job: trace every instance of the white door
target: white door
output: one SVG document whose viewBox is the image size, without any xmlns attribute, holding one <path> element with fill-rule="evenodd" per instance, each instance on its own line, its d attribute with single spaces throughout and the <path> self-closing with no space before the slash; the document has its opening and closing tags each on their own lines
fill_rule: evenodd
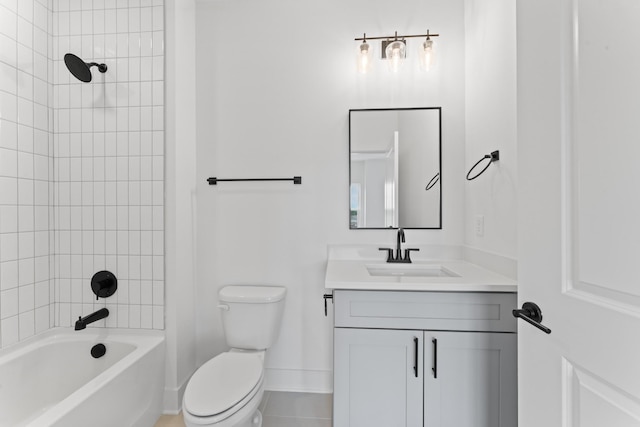
<svg viewBox="0 0 640 427">
<path fill-rule="evenodd" d="M 518 328 L 519 427 L 545 426 L 616 427 L 640 427 L 640 0 L 517 0 L 518 92 L 519 250 L 519 304 L 530 300 L 542 309 L 543 323 L 553 331 L 548 335 L 521 320 Z"/>
<path fill-rule="evenodd" d="M 394 166 L 393 169 L 394 173 L 393 182 L 393 204 L 394 208 L 393 213 L 393 227 L 400 228 L 399 219 L 399 177 L 399 132 L 395 130 L 394 135 L 394 139 L 393 162 Z"/>
<path fill-rule="evenodd" d="M 423 427 L 423 365 L 423 331 L 334 328 L 334 392 L 333 427 Z"/>
</svg>

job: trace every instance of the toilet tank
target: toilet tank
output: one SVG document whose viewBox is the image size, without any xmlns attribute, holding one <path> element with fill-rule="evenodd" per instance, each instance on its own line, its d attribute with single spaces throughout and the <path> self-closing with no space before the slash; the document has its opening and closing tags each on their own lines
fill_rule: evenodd
<svg viewBox="0 0 640 427">
<path fill-rule="evenodd" d="M 269 348 L 277 338 L 279 333 L 284 307 L 286 288 L 277 286 L 256 286 L 234 285 L 222 288 L 219 292 L 219 299 L 224 332 L 227 344 L 232 348 L 254 350 L 261 350 Z"/>
</svg>

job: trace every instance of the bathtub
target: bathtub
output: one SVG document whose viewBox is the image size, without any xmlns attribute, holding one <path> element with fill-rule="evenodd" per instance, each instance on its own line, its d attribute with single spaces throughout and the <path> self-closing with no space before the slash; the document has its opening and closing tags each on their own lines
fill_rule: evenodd
<svg viewBox="0 0 640 427">
<path fill-rule="evenodd" d="M 0 427 L 85 427 L 152 427 L 161 413 L 164 382 L 164 339 L 162 331 L 149 331 L 90 328 L 80 331 L 75 331 L 68 328 L 55 328 L 0 351 Z M 103 357 L 95 358 L 90 354 L 92 347 L 100 342 L 107 348 Z"/>
</svg>

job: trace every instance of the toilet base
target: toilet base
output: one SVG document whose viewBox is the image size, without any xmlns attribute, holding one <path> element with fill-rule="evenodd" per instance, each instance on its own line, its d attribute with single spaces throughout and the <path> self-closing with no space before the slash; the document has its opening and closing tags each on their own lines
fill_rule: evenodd
<svg viewBox="0 0 640 427">
<path fill-rule="evenodd" d="M 258 408 L 264 394 L 264 382 L 262 382 L 259 387 L 258 391 L 254 397 L 240 410 L 229 417 L 217 422 L 213 422 L 212 418 L 202 417 L 195 417 L 187 412 L 183 409 L 183 418 L 186 427 L 262 427 L 262 414 Z"/>
<path fill-rule="evenodd" d="M 262 427 L 262 413 L 258 410 L 255 411 L 255 412 L 246 423 L 240 424 L 236 427 Z"/>
</svg>

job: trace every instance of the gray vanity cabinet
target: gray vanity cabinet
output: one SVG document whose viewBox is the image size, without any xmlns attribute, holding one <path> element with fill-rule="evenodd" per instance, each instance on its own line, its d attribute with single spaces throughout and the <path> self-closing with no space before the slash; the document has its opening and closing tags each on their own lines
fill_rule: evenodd
<svg viewBox="0 0 640 427">
<path fill-rule="evenodd" d="M 349 291 L 335 290 L 334 295 L 334 427 L 451 427 L 517 427 L 517 381 L 515 320 L 509 315 L 516 302 L 515 294 L 507 293 Z"/>
<path fill-rule="evenodd" d="M 417 360 L 421 360 L 423 351 L 423 331 L 419 331 L 335 328 L 334 341 L 334 394 L 333 423 L 334 427 L 353 427 L 396 426 L 421 427 L 423 420 L 423 371 L 420 365 L 417 374 L 413 371 Z M 419 354 L 416 360 L 416 347 Z"/>
<path fill-rule="evenodd" d="M 516 334 L 509 333 L 459 332 L 437 332 L 425 331 L 425 362 L 426 368 L 424 386 L 424 426 L 443 427 L 447 426 L 466 427 L 517 427 L 517 375 Z M 437 365 L 433 362 L 437 342 Z"/>
</svg>

